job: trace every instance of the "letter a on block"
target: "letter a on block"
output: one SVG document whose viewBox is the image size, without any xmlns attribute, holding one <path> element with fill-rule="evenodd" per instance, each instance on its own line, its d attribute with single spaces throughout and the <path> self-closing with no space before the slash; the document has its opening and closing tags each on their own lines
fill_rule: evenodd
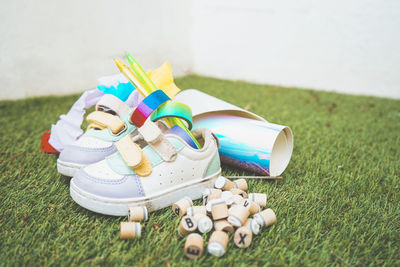
<svg viewBox="0 0 400 267">
<path fill-rule="evenodd" d="M 130 168 L 135 169 L 139 167 L 141 165 L 142 161 L 142 153 L 143 153 L 141 149 L 137 144 L 132 141 L 129 135 L 127 135 L 115 143 L 116 146 L 121 156 L 125 162 Z"/>
<path fill-rule="evenodd" d="M 175 214 L 178 216 L 180 216 L 180 208 L 178 207 L 176 208 L 175 209 Z"/>
</svg>

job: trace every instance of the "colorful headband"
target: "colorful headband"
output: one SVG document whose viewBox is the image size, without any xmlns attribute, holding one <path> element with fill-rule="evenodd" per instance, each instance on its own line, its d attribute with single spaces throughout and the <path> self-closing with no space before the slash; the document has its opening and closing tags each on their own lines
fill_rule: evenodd
<svg viewBox="0 0 400 267">
<path fill-rule="evenodd" d="M 156 121 L 164 118 L 173 117 L 179 118 L 183 120 L 187 123 L 187 127 L 190 131 L 192 128 L 192 113 L 190 107 L 180 102 L 172 101 L 170 101 L 163 104 L 156 110 L 155 110 L 151 116 L 151 121 Z"/>
<path fill-rule="evenodd" d="M 159 107 L 164 103 L 171 99 L 161 90 L 156 90 L 150 94 L 145 98 L 143 100 L 137 107 L 134 111 L 131 116 L 130 121 L 138 127 L 141 127 L 145 122 L 148 117 Z"/>
</svg>

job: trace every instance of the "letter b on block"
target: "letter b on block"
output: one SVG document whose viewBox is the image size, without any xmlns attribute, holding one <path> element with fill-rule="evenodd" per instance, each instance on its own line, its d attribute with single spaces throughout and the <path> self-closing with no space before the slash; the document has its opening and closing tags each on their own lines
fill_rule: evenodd
<svg viewBox="0 0 400 267">
<path fill-rule="evenodd" d="M 193 228 L 194 224 L 191 218 L 186 218 L 185 221 L 187 225 L 188 228 Z"/>
</svg>

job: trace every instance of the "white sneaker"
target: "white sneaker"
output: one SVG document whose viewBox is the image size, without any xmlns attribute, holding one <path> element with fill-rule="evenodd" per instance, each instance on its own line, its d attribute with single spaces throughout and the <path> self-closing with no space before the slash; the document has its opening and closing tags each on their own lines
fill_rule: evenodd
<svg viewBox="0 0 400 267">
<path fill-rule="evenodd" d="M 196 149 L 187 144 L 180 136 L 168 132 L 163 134 L 153 122 L 147 120 L 144 127 L 138 128 L 141 134 L 135 136 L 136 140 L 132 141 L 132 137 L 128 135 L 115 144 L 119 151 L 101 161 L 83 168 L 77 172 L 70 182 L 70 194 L 76 203 L 92 211 L 108 215 L 121 216 L 127 215 L 129 207 L 138 206 L 146 206 L 149 211 L 157 210 L 168 206 L 185 196 L 189 196 L 193 199 L 201 198 L 203 190 L 213 186 L 215 179 L 219 177 L 221 172 L 218 150 L 218 141 L 207 128 L 198 128 L 193 134 L 201 145 L 202 149 Z M 137 141 L 138 137 L 143 139 Z"/>
</svg>

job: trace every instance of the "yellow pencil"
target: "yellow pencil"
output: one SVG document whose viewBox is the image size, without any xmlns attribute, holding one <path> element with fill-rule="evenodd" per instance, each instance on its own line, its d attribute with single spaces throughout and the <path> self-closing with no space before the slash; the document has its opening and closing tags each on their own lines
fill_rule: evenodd
<svg viewBox="0 0 400 267">
<path fill-rule="evenodd" d="M 151 93 L 151 92 L 146 91 L 146 90 L 131 69 L 130 69 L 118 59 L 114 59 L 115 62 L 117 66 L 120 71 L 134 86 L 143 97 L 145 97 Z"/>
</svg>

